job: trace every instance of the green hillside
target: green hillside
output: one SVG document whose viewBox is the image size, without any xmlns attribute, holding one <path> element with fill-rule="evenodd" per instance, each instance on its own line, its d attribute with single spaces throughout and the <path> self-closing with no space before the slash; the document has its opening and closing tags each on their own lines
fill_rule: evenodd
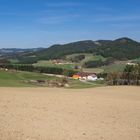
<svg viewBox="0 0 140 140">
<path fill-rule="evenodd" d="M 54 81 L 60 82 L 64 79 L 63 78 L 59 78 L 54 76 L 48 76 L 43 74 L 31 72 L 15 71 L 6 71 L 0 70 L 0 87 L 43 87 L 41 86 L 46 87 L 48 87 L 47 81 L 46 83 L 42 85 L 43 84 L 31 83 L 27 81 L 42 80 L 48 81 L 52 81 L 56 82 Z M 85 83 L 78 80 L 68 79 L 69 88 L 87 88 L 101 86 L 105 85 L 104 81 L 90 82 Z"/>
<path fill-rule="evenodd" d="M 91 40 L 75 42 L 62 45 L 54 45 L 48 48 L 44 49 L 34 52 L 27 53 L 21 54 L 15 57 L 22 63 L 24 62 L 27 63 L 34 63 L 38 61 L 38 60 L 42 60 L 59 59 L 57 58 L 65 59 L 67 55 L 69 55 L 81 53 L 85 53 L 92 54 L 104 57 L 109 57 L 113 58 L 117 60 L 124 60 L 135 59 L 139 57 L 140 57 L 140 43 L 128 38 L 119 38 L 121 39 L 113 40 L 105 40 L 91 41 Z"/>
<path fill-rule="evenodd" d="M 35 84 L 29 83 L 26 82 L 29 80 L 44 80 L 48 81 L 46 80 L 56 79 L 56 77 L 52 77 L 37 73 L 31 72 L 15 71 L 17 72 L 11 71 L 5 71 L 1 70 L 0 73 L 0 87 L 24 87 L 28 86 L 26 87 L 35 86 L 40 86 Z"/>
</svg>

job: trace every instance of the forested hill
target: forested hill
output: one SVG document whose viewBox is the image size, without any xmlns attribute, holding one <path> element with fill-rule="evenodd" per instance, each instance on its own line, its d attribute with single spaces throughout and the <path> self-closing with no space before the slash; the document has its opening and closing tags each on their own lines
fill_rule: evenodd
<svg viewBox="0 0 140 140">
<path fill-rule="evenodd" d="M 93 41 L 89 40 L 76 42 L 62 45 L 54 45 L 48 48 L 44 49 L 40 51 L 34 52 L 21 57 L 22 58 L 26 57 L 26 58 L 32 55 L 37 59 L 40 60 L 46 60 L 50 59 L 63 58 L 67 55 L 77 53 L 92 53 L 97 55 L 101 55 L 105 57 L 111 57 L 116 59 L 119 60 L 134 59 L 140 57 L 140 43 L 128 38 L 119 38 L 121 39 L 113 40 L 103 40 Z"/>
</svg>

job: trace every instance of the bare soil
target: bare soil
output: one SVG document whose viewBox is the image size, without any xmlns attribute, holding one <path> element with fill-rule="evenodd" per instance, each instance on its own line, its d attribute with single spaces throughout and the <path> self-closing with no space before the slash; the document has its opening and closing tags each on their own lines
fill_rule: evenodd
<svg viewBox="0 0 140 140">
<path fill-rule="evenodd" d="M 41 88 L 0 88 L 0 140 L 140 140 L 140 87 L 126 87 L 103 87 L 91 89 L 73 89 Z"/>
</svg>

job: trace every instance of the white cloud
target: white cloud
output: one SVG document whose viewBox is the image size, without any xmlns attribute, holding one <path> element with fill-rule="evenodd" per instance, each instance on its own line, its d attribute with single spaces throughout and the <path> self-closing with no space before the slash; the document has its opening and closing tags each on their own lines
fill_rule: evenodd
<svg viewBox="0 0 140 140">
<path fill-rule="evenodd" d="M 75 20 L 81 16 L 77 14 L 64 14 L 62 15 L 53 15 L 44 17 L 39 19 L 39 22 L 45 24 L 54 24 L 63 23 Z"/>
</svg>

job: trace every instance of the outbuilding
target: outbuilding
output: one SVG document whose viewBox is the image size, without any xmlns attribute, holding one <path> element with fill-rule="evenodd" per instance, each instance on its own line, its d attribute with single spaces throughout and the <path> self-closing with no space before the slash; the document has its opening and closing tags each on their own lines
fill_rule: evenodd
<svg viewBox="0 0 140 140">
<path fill-rule="evenodd" d="M 80 72 L 78 73 L 73 75 L 73 79 L 85 80 L 90 81 L 96 81 L 98 78 L 96 74 L 94 73 Z"/>
</svg>

